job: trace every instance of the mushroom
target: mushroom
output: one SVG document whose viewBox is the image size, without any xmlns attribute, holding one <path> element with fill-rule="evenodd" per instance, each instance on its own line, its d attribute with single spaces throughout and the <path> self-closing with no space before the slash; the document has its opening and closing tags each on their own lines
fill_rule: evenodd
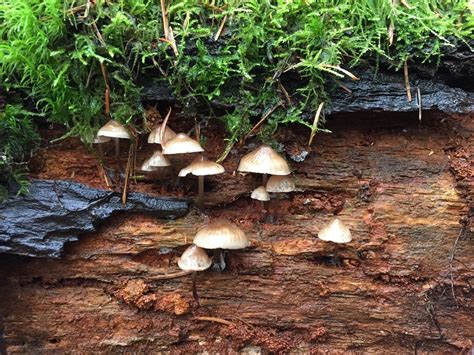
<svg viewBox="0 0 474 355">
<path fill-rule="evenodd" d="M 286 176 L 280 176 L 272 175 L 268 180 L 266 186 L 266 191 L 276 194 L 276 201 L 274 205 L 274 214 L 273 218 L 275 222 L 277 218 L 277 213 L 278 203 L 282 195 L 280 194 L 294 191 L 295 187 L 294 183 L 290 177 Z"/>
<path fill-rule="evenodd" d="M 163 155 L 183 154 L 201 152 L 205 151 L 198 142 L 187 135 L 183 133 L 179 133 L 173 138 L 163 144 L 162 143 L 163 151 Z"/>
<path fill-rule="evenodd" d="M 159 151 L 155 151 L 153 155 L 151 157 L 144 161 L 141 167 L 141 171 L 148 172 L 152 172 L 156 171 L 160 168 L 171 166 L 171 164 L 169 160 Z"/>
<path fill-rule="evenodd" d="M 171 162 L 159 151 L 155 151 L 153 155 L 144 162 L 142 166 L 148 166 L 153 168 L 166 167 L 171 166 Z M 148 170 L 151 171 L 155 171 L 153 170 Z"/>
<path fill-rule="evenodd" d="M 255 200 L 261 201 L 263 211 L 264 209 L 264 202 L 268 201 L 270 200 L 270 196 L 268 192 L 266 191 L 265 186 L 262 185 L 254 189 L 251 194 L 251 198 Z"/>
<path fill-rule="evenodd" d="M 334 217 L 329 223 L 320 230 L 318 234 L 318 238 L 322 240 L 332 242 L 337 244 L 334 251 L 334 257 L 336 264 L 340 264 L 337 252 L 340 244 L 349 243 L 352 239 L 351 233 L 349 229 L 338 217 Z"/>
<path fill-rule="evenodd" d="M 291 172 L 288 164 L 285 159 L 278 154 L 274 149 L 266 145 L 263 145 L 242 157 L 237 170 L 243 172 L 258 173 L 263 174 L 263 185 L 266 185 L 267 174 L 276 175 L 289 175 Z"/>
<path fill-rule="evenodd" d="M 193 297 L 199 306 L 199 301 L 196 287 L 197 275 L 197 271 L 203 271 L 207 269 L 211 266 L 212 262 L 205 251 L 205 250 L 193 244 L 185 250 L 181 256 L 178 261 L 178 267 L 184 271 L 192 271 L 192 289 Z"/>
<path fill-rule="evenodd" d="M 249 241 L 243 231 L 239 227 L 227 220 L 223 219 L 218 219 L 199 230 L 194 238 L 193 243 L 200 247 L 207 249 L 214 249 L 214 263 L 219 271 L 224 270 L 226 266 L 222 249 L 240 249 L 245 248 L 249 245 Z"/>
<path fill-rule="evenodd" d="M 163 145 L 162 138 L 162 132 L 161 132 L 163 125 L 160 124 L 150 132 L 148 137 L 147 142 L 151 144 L 159 144 Z M 176 134 L 173 130 L 166 126 L 164 131 L 163 138 L 164 142 L 166 142 L 176 136 Z"/>
<path fill-rule="evenodd" d="M 198 198 L 197 200 L 199 208 L 202 208 L 204 192 L 204 177 L 210 175 L 215 175 L 219 174 L 224 173 L 225 170 L 223 166 L 217 163 L 211 161 L 203 156 L 199 156 L 195 158 L 191 164 L 181 170 L 178 175 L 180 177 L 184 177 L 190 173 L 198 177 Z"/>
<path fill-rule="evenodd" d="M 109 120 L 105 125 L 100 128 L 97 134 L 97 137 L 109 137 L 113 139 L 115 143 L 115 153 L 119 169 L 121 171 L 121 164 L 119 156 L 120 150 L 119 139 L 126 139 L 130 140 L 130 135 L 126 128 L 120 123 L 115 120 Z"/>
</svg>

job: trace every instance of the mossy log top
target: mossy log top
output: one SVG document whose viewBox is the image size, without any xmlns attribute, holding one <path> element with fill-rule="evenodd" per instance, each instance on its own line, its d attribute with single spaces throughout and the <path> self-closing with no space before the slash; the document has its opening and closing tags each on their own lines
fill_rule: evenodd
<svg viewBox="0 0 474 355">
<path fill-rule="evenodd" d="M 358 119 L 345 117 L 332 120 L 332 135 L 317 135 L 317 147 L 303 163 L 293 163 L 298 190 L 282 203 L 281 218 L 278 224 L 261 223 L 258 207 L 247 198 L 255 177 L 238 178 L 230 176 L 243 150 L 226 160 L 225 189 L 217 191 L 215 180 L 211 185 L 210 201 L 204 215 L 193 212 L 178 220 L 164 221 L 148 216 L 122 216 L 67 247 L 64 257 L 59 260 L 4 256 L 0 260 L 0 338 L 3 349 L 9 352 L 69 351 L 104 352 L 208 351 L 212 353 L 235 349 L 282 351 L 295 350 L 306 351 L 349 350 L 373 353 L 427 351 L 468 353 L 472 347 L 474 306 L 472 284 L 474 277 L 472 230 L 472 171 L 469 167 L 469 157 L 472 153 L 472 117 L 454 118 L 426 117 L 421 123 L 410 117 L 390 126 L 384 121 Z M 163 275 L 177 273 L 176 259 L 192 239 L 198 226 L 217 216 L 227 217 L 242 227 L 251 239 L 251 247 L 228 254 L 228 269 L 222 273 L 209 271 L 199 274 L 198 286 L 202 307 L 197 309 L 191 294 L 191 276 L 172 277 Z M 342 266 L 332 264 L 333 246 L 316 239 L 317 232 L 336 212 L 353 231 L 353 241 L 339 250 Z M 282 140 L 288 146 L 302 146 L 307 135 L 288 130 Z M 231 325 L 202 320 L 197 317 L 213 317 L 229 321 Z"/>
</svg>

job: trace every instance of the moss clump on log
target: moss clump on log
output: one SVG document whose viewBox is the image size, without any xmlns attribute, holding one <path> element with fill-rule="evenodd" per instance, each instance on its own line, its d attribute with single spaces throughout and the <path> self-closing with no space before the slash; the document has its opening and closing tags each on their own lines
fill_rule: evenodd
<svg viewBox="0 0 474 355">
<path fill-rule="evenodd" d="M 350 75 L 340 68 L 349 69 L 369 57 L 383 60 L 398 69 L 411 61 L 440 61 L 445 48 L 454 46 L 471 36 L 473 17 L 466 0 L 459 0 L 441 3 L 424 0 L 408 2 L 330 0 L 307 2 L 233 1 L 202 2 L 186 1 L 159 4 L 142 0 L 110 2 L 101 1 L 7 0 L 0 5 L 0 19 L 3 25 L 0 29 L 0 78 L 6 92 L 14 91 L 24 98 L 28 109 L 38 110 L 51 121 L 66 125 L 69 129 L 68 135 L 80 135 L 85 142 L 90 142 L 97 128 L 105 119 L 105 92 L 110 93 L 110 116 L 122 122 L 133 124 L 141 131 L 148 127 L 140 98 L 139 78 L 152 73 L 163 76 L 167 80 L 184 109 L 197 102 L 205 104 L 214 98 L 222 96 L 222 88 L 232 85 L 233 89 L 221 99 L 238 109 L 226 113 L 223 119 L 229 133 L 231 143 L 249 132 L 256 112 L 273 110 L 260 131 L 262 139 L 269 140 L 279 125 L 294 122 L 310 125 L 300 117 L 303 110 L 315 110 L 321 102 L 328 100 L 325 88 L 327 79 Z M 288 92 L 283 74 L 290 73 L 302 79 L 302 85 Z M 289 95 L 298 97 L 298 104 L 293 104 Z M 167 9 L 164 17 L 162 7 Z"/>
</svg>

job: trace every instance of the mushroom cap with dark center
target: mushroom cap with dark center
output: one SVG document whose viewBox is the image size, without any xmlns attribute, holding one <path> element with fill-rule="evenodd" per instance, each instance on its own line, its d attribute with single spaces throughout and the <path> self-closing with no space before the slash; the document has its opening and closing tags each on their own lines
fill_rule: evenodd
<svg viewBox="0 0 474 355">
<path fill-rule="evenodd" d="M 265 145 L 263 145 L 242 157 L 237 170 L 243 172 L 259 173 L 263 174 L 280 175 L 289 175 L 291 172 L 288 164 L 284 158 L 280 156 L 277 152 L 270 147 Z"/>
<path fill-rule="evenodd" d="M 205 250 L 193 244 L 186 249 L 178 260 L 178 267 L 184 271 L 202 271 L 207 269 L 211 266 L 212 262 L 205 251 Z"/>
<path fill-rule="evenodd" d="M 219 219 L 200 229 L 197 233 L 194 239 L 194 244 L 206 249 L 239 249 L 247 247 L 249 245 L 249 241 L 243 231 L 239 227 L 225 219 Z"/>
<path fill-rule="evenodd" d="M 161 131 L 162 125 L 160 124 L 151 131 L 148 136 L 147 142 L 151 144 L 162 144 L 161 139 Z M 164 134 L 164 138 L 163 138 L 165 143 L 176 136 L 177 134 L 171 129 L 167 126 L 166 126 Z"/>
<path fill-rule="evenodd" d="M 115 120 L 109 120 L 105 125 L 100 128 L 97 134 L 98 137 L 102 136 L 104 137 L 117 138 L 126 139 L 130 139 L 130 135 L 127 129 L 120 123 Z"/>
<path fill-rule="evenodd" d="M 102 136 L 95 136 L 93 142 L 93 144 L 97 144 L 106 143 L 111 141 L 111 139 L 110 137 Z"/>
<path fill-rule="evenodd" d="M 183 177 L 191 173 L 196 176 L 200 176 L 215 175 L 220 174 L 226 172 L 223 166 L 217 163 L 211 161 L 203 156 L 199 156 L 194 159 L 192 163 L 184 168 L 179 172 L 178 176 Z"/>
<path fill-rule="evenodd" d="M 270 200 L 270 196 L 268 192 L 266 191 L 265 186 L 262 185 L 253 190 L 251 194 L 251 198 L 256 200 L 263 201 L 268 201 Z"/>
<path fill-rule="evenodd" d="M 330 241 L 336 243 L 349 243 L 352 239 L 351 233 L 348 227 L 344 225 L 344 224 L 339 218 L 335 217 L 325 226 L 320 230 L 318 234 L 318 238 L 324 241 Z"/>
<path fill-rule="evenodd" d="M 198 142 L 190 137 L 183 133 L 179 133 L 173 138 L 168 141 L 162 145 L 163 149 L 163 154 L 167 155 L 176 154 L 183 154 L 190 153 L 203 152 L 204 150 Z"/>
<path fill-rule="evenodd" d="M 266 190 L 267 192 L 276 193 L 282 193 L 291 192 L 295 190 L 295 185 L 291 178 L 287 176 L 278 176 L 272 175 L 268 180 L 266 186 Z"/>
</svg>

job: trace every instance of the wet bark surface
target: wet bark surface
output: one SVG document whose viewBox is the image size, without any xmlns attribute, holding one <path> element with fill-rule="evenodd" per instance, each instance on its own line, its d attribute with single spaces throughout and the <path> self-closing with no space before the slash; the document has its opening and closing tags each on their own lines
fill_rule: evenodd
<svg viewBox="0 0 474 355">
<path fill-rule="evenodd" d="M 289 156 L 299 156 L 302 151 L 309 152 L 304 162 L 291 162 L 298 190 L 280 202 L 279 220 L 273 224 L 265 222 L 258 206 L 249 199 L 249 192 L 260 180 L 259 176 L 233 174 L 240 156 L 253 148 L 252 140 L 234 150 L 225 162 L 226 174 L 208 179 L 206 209 L 201 212 L 193 210 L 183 218 L 165 221 L 144 215 L 121 215 L 108 221 L 99 230 L 68 244 L 62 259 L 42 259 L 3 255 L 0 259 L 0 309 L 3 322 L 3 342 L 8 352 L 72 351 L 101 352 L 152 352 L 167 350 L 178 352 L 243 350 L 256 351 L 362 351 L 370 353 L 428 351 L 466 353 L 471 352 L 474 333 L 474 306 L 472 285 L 474 281 L 472 141 L 474 124 L 471 116 L 447 117 L 427 114 L 420 123 L 416 115 L 396 117 L 335 117 L 327 123 L 333 134 L 318 134 L 311 150 L 305 146 L 309 132 L 295 128 L 281 131 L 278 136 Z M 201 307 L 195 305 L 191 291 L 192 276 L 178 273 L 177 258 L 191 241 L 198 227 L 217 217 L 227 218 L 239 225 L 252 241 L 248 249 L 227 253 L 227 269 L 222 273 L 207 271 L 199 274 L 197 283 Z M 75 172 L 75 179 L 98 185 L 100 180 L 89 179 L 96 171 L 93 160 L 82 159 L 80 149 L 76 150 L 77 160 L 68 158 L 61 174 L 55 174 L 53 157 L 65 147 L 54 147 L 42 152 L 43 165 L 35 172 L 37 178 L 62 178 Z M 352 229 L 353 241 L 339 248 L 340 265 L 335 264 L 334 245 L 317 240 L 317 232 L 333 215 L 337 215 Z M 208 128 L 206 148 L 211 159 L 223 149 L 222 136 L 217 129 Z M 166 192 L 163 186 L 145 181 L 132 188 L 136 191 Z M 181 181 L 180 193 L 194 198 L 195 180 Z"/>
<path fill-rule="evenodd" d="M 121 194 L 116 192 L 94 189 L 87 186 L 69 181 L 51 180 L 33 180 L 29 186 L 29 193 L 22 195 L 14 195 L 7 201 L 0 205 L 0 252 L 12 254 L 40 257 L 60 257 L 65 243 L 78 240 L 79 236 L 85 233 L 94 232 L 102 221 L 121 212 L 148 213 L 157 218 L 174 219 L 186 215 L 189 210 L 190 202 L 184 199 L 161 198 L 140 193 L 128 193 L 127 204 L 122 204 Z"/>
<path fill-rule="evenodd" d="M 474 111 L 474 56 L 470 48 L 465 45 L 445 48 L 445 53 L 438 66 L 433 63 L 416 63 L 410 62 L 408 66 L 411 101 L 407 100 L 407 89 L 403 68 L 397 71 L 382 59 L 377 63 L 370 61 L 363 62 L 359 67 L 349 69 L 360 79 L 355 81 L 348 79 L 333 80 L 332 76 L 328 77 L 326 88 L 331 98 L 331 102 L 324 107 L 324 113 L 331 114 L 354 112 L 378 111 L 395 112 L 412 112 L 421 110 L 436 110 L 447 113 L 469 113 Z M 141 78 L 143 87 L 143 99 L 151 102 L 168 103 L 176 103 L 177 101 L 167 81 L 160 73 Z M 296 76 L 294 72 L 290 71 L 277 76 L 279 80 L 292 97 L 293 104 L 298 101 L 297 88 L 305 83 L 304 79 Z M 231 84 L 222 88 L 222 96 L 235 95 L 238 90 L 239 83 Z M 218 109 L 231 110 L 236 108 L 217 98 L 212 101 L 211 105 Z M 225 40 L 223 37 L 220 41 L 206 43 L 210 54 L 214 53 Z M 306 113 L 307 120 L 313 120 L 314 111 Z M 189 47 L 186 54 L 193 55 L 195 48 Z M 254 112 L 258 115 L 264 112 Z"/>
</svg>

